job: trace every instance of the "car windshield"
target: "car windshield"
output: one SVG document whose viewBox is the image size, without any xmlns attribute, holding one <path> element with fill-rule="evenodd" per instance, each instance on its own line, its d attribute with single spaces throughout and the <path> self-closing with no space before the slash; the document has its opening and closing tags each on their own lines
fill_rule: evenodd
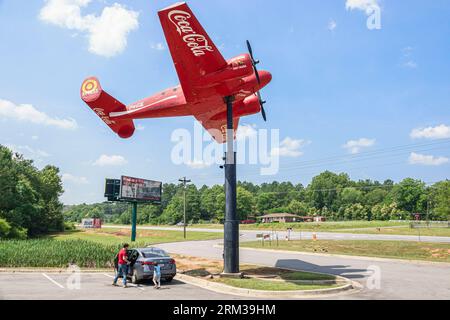
<svg viewBox="0 0 450 320">
<path fill-rule="evenodd" d="M 144 258 L 153 258 L 166 257 L 168 256 L 166 252 L 164 250 L 158 249 L 148 249 L 142 251 L 142 256 L 143 254 Z"/>
</svg>

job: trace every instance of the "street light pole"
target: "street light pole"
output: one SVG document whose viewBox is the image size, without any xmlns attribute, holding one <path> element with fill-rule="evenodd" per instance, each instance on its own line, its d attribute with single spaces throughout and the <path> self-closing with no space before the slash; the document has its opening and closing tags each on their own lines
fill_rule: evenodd
<svg viewBox="0 0 450 320">
<path fill-rule="evenodd" d="M 187 180 L 185 176 L 184 178 L 178 180 L 183 183 L 184 191 L 184 210 L 183 221 L 184 221 L 183 225 L 184 235 L 184 239 L 186 239 L 187 238 L 186 233 L 186 185 L 191 182 L 191 180 Z"/>
</svg>

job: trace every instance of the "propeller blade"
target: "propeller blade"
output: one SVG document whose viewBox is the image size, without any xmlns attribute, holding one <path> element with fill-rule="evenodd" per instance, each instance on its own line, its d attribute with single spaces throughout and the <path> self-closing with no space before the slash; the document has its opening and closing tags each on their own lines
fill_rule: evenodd
<svg viewBox="0 0 450 320">
<path fill-rule="evenodd" d="M 252 64 L 255 74 L 257 81 L 259 85 L 261 84 L 261 80 L 257 69 L 256 65 L 260 63 L 260 61 L 259 60 L 255 60 L 254 55 L 253 57 L 253 52 L 251 44 L 250 43 L 248 39 L 247 41 L 247 45 L 250 56 L 252 60 Z"/>
<path fill-rule="evenodd" d="M 259 91 L 258 92 L 257 90 L 256 95 L 258 98 L 261 108 L 261 110 L 262 116 L 265 122 L 267 122 L 267 118 L 266 113 L 264 108 L 264 104 L 266 104 L 266 101 L 263 101 L 261 95 Z"/>
<path fill-rule="evenodd" d="M 257 80 L 258 84 L 261 85 L 261 81 L 257 68 L 254 66 L 255 75 Z"/>
<path fill-rule="evenodd" d="M 254 61 L 253 52 L 251 45 L 249 41 L 250 40 L 247 40 L 247 44 L 248 50 L 253 61 Z"/>
<path fill-rule="evenodd" d="M 263 106 L 261 106 L 261 110 L 262 116 L 265 122 L 267 122 L 267 118 L 265 110 Z"/>
</svg>

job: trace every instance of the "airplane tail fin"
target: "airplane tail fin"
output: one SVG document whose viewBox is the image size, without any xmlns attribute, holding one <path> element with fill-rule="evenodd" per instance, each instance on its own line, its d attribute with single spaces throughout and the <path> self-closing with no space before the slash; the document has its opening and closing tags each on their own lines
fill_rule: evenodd
<svg viewBox="0 0 450 320">
<path fill-rule="evenodd" d="M 102 88 L 98 79 L 94 77 L 91 77 L 86 79 L 83 83 L 80 91 L 82 100 L 117 134 L 122 138 L 125 139 L 132 137 L 135 131 L 135 127 L 132 120 L 118 120 L 110 118 L 110 113 L 126 111 L 127 110 L 125 105 L 114 98 L 105 91 Z"/>
</svg>

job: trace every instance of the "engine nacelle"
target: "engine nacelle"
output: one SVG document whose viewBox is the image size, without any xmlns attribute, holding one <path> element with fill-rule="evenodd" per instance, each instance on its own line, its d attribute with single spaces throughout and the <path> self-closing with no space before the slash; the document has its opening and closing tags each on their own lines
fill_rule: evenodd
<svg viewBox="0 0 450 320">
<path fill-rule="evenodd" d="M 235 104 L 233 112 L 235 117 L 242 117 L 252 115 L 261 112 L 261 106 L 258 98 L 256 95 L 252 95 L 239 102 Z"/>
<path fill-rule="evenodd" d="M 226 81 L 237 79 L 249 76 L 254 72 L 251 58 L 249 54 L 244 54 L 231 59 L 227 63 L 227 67 L 219 71 L 206 75 L 194 83 L 194 87 L 201 88 L 206 88 L 215 86 L 222 83 Z"/>
<path fill-rule="evenodd" d="M 258 97 L 255 95 L 251 95 L 243 100 L 235 103 L 233 107 L 233 117 L 236 118 L 252 115 L 261 112 L 261 106 Z M 227 112 L 225 111 L 218 114 L 211 118 L 211 120 L 222 120 L 227 119 Z"/>
</svg>

